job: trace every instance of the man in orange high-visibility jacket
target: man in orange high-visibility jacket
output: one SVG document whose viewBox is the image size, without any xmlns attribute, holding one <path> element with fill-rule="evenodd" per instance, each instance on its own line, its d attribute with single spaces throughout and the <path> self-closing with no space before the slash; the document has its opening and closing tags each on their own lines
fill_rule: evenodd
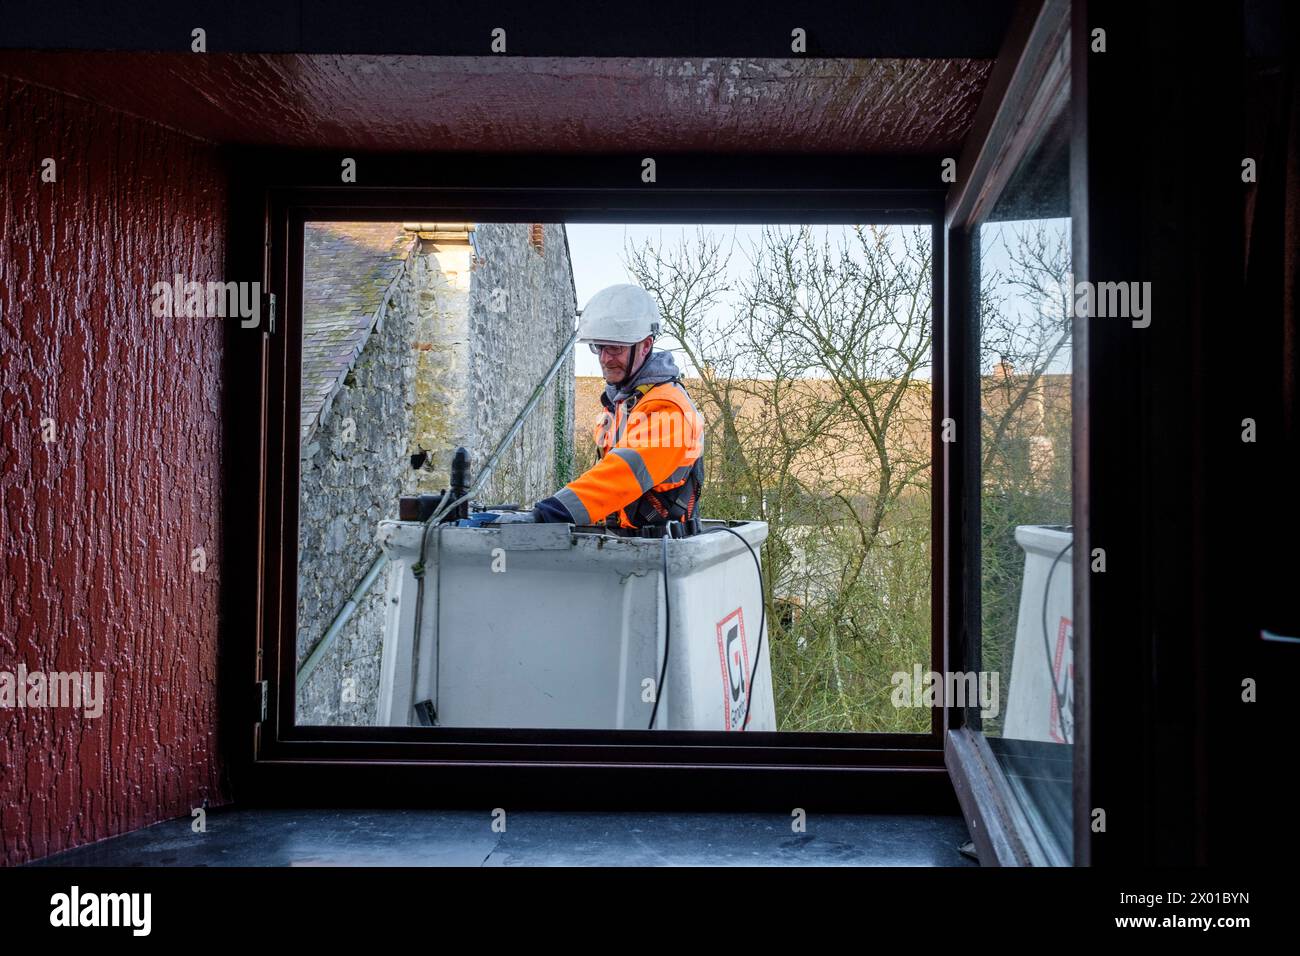
<svg viewBox="0 0 1300 956">
<path fill-rule="evenodd" d="M 598 457 L 596 464 L 551 497 L 540 500 L 532 511 L 504 519 L 518 521 L 567 522 L 579 525 L 604 524 L 624 530 L 677 523 L 689 534 L 697 516 L 702 478 L 703 420 L 679 380 L 680 374 L 670 352 L 652 350 L 661 328 L 661 318 L 654 297 L 636 285 L 614 285 L 596 293 L 582 312 L 578 339 L 598 355 L 607 385 L 601 397 L 604 410 L 593 431 Z"/>
</svg>

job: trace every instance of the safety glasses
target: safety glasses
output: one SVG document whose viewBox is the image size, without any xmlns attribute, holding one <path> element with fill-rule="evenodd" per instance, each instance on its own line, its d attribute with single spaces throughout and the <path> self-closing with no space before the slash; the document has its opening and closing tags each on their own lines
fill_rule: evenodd
<svg viewBox="0 0 1300 956">
<path fill-rule="evenodd" d="M 622 350 L 628 348 L 630 343 L 593 343 L 587 343 L 592 353 L 598 355 L 607 350 Z"/>
</svg>

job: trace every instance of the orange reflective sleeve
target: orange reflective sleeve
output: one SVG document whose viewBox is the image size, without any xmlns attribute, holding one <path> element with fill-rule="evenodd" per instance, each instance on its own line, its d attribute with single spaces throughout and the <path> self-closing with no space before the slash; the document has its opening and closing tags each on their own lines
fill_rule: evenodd
<svg viewBox="0 0 1300 956">
<path fill-rule="evenodd" d="M 695 460 L 699 453 L 695 425 L 688 413 L 672 401 L 646 398 L 629 415 L 622 437 L 593 467 L 570 483 L 555 496 L 570 512 L 579 524 L 593 523 L 631 504 L 656 485 L 662 483 L 680 467 Z"/>
</svg>

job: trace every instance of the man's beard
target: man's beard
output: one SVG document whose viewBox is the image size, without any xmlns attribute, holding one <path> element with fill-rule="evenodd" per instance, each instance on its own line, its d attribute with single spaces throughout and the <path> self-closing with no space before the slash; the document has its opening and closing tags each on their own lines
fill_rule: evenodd
<svg viewBox="0 0 1300 956">
<path fill-rule="evenodd" d="M 635 373 L 636 369 L 633 366 L 633 361 L 637 345 L 628 346 L 628 352 L 626 360 L 623 367 L 623 373 L 620 379 L 611 379 L 608 372 L 606 378 L 607 383 L 615 387 L 621 386 L 627 383 Z"/>
</svg>

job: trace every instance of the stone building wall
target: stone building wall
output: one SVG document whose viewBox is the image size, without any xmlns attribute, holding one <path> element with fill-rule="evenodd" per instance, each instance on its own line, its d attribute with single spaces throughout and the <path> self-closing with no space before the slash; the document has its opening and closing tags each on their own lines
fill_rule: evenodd
<svg viewBox="0 0 1300 956">
<path fill-rule="evenodd" d="M 436 493 L 450 484 L 450 460 L 456 448 L 464 443 L 470 417 L 467 398 L 470 392 L 471 361 L 467 343 L 470 338 L 470 306 L 473 249 L 467 238 L 461 242 L 417 237 L 419 253 L 416 257 L 416 306 L 410 356 L 416 371 L 412 396 L 411 453 L 428 452 L 428 462 L 420 469 L 406 472 L 407 494 Z"/>
<path fill-rule="evenodd" d="M 308 360 L 325 369 L 309 380 L 333 386 L 313 422 L 304 420 L 300 483 L 298 617 L 297 652 L 300 667 L 379 551 L 373 539 L 378 522 L 393 516 L 410 467 L 408 394 L 416 376 L 410 360 L 414 313 L 419 296 L 416 244 L 397 224 L 321 223 L 307 226 L 305 276 L 304 387 Z M 370 724 L 374 721 L 387 575 L 383 573 L 298 693 L 298 724 Z M 347 350 L 355 339 L 356 356 Z"/>
<path fill-rule="evenodd" d="M 485 462 L 573 331 L 576 305 L 566 236 L 562 224 L 544 224 L 538 237 L 529 224 L 478 223 L 472 244 L 422 239 L 429 275 L 421 281 L 415 355 L 420 372 L 416 382 L 414 443 L 430 453 L 429 464 L 412 478 L 409 491 L 437 492 L 448 485 L 450 460 L 456 446 L 469 450 L 474 474 Z M 571 474 L 574 367 L 570 355 L 517 438 L 508 449 L 478 499 L 485 503 L 532 503 L 553 493 Z"/>
<path fill-rule="evenodd" d="M 541 224 L 539 237 L 527 226 L 484 222 L 477 227 L 477 243 L 480 255 L 470 298 L 470 360 L 472 367 L 472 421 L 466 446 L 480 465 L 509 427 L 574 330 L 577 306 L 566 234 L 562 224 Z M 574 367 L 571 353 L 517 439 L 508 448 L 480 498 L 486 503 L 518 502 L 526 507 L 557 490 L 571 477 Z"/>
<path fill-rule="evenodd" d="M 547 224 L 537 236 L 529 224 L 476 224 L 472 243 L 449 233 L 402 229 L 401 224 L 318 223 L 307 226 L 304 323 L 304 407 L 300 509 L 299 618 L 298 653 L 301 666 L 376 555 L 375 533 L 379 520 L 396 516 L 398 495 L 441 490 L 448 485 L 451 454 L 459 444 L 469 449 L 476 474 L 571 334 L 576 304 L 564 226 Z M 298 694 L 298 724 L 363 725 L 374 723 L 384 622 L 385 569 Z M 571 355 L 478 500 L 492 504 L 507 499 L 529 504 L 563 485 L 572 451 L 574 374 Z M 412 456 L 424 452 L 425 464 L 413 469 Z"/>
</svg>

